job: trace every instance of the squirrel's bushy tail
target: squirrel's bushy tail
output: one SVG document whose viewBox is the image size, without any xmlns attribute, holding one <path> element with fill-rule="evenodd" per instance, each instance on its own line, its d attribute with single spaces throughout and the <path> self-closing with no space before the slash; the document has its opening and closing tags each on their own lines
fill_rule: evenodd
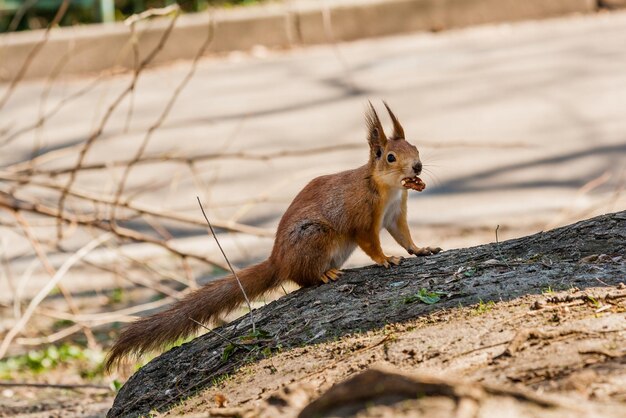
<svg viewBox="0 0 626 418">
<path fill-rule="evenodd" d="M 217 318 L 219 314 L 231 311 L 243 302 L 245 298 L 234 275 L 230 275 L 223 278 L 213 281 L 194 291 L 164 311 L 148 317 L 137 320 L 124 329 L 109 353 L 106 360 L 105 369 L 109 371 L 117 366 L 128 355 L 140 356 L 144 353 L 162 348 L 168 344 L 195 333 L 200 326 L 189 318 L 202 323 L 207 323 Z M 278 285 L 270 260 L 241 270 L 237 275 L 249 299 L 257 297 Z"/>
</svg>

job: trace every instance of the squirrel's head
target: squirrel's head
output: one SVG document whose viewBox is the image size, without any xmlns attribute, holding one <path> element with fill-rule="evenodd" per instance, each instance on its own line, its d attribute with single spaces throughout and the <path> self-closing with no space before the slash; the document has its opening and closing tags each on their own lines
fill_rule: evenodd
<svg viewBox="0 0 626 418">
<path fill-rule="evenodd" d="M 370 157 L 369 161 L 373 176 L 379 181 L 390 187 L 397 188 L 402 188 L 402 180 L 408 177 L 413 177 L 421 174 L 422 166 L 418 149 L 405 139 L 404 130 L 396 117 L 387 104 L 383 102 L 393 122 L 393 133 L 391 137 L 386 136 L 379 118 L 370 101 L 366 117 L 370 150 Z"/>
</svg>

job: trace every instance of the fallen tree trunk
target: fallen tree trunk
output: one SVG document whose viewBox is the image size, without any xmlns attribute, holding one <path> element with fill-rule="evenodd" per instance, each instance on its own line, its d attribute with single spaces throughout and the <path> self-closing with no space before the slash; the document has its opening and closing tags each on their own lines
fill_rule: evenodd
<svg viewBox="0 0 626 418">
<path fill-rule="evenodd" d="M 405 260 L 401 266 L 387 270 L 381 267 L 373 266 L 347 271 L 338 282 L 313 288 L 299 290 L 255 311 L 257 334 L 251 335 L 251 317 L 247 315 L 225 326 L 178 347 L 156 358 L 133 375 L 120 391 L 108 417 L 139 416 L 153 410 L 162 410 L 210 385 L 226 374 L 234 372 L 244 364 L 267 355 L 277 348 L 281 349 L 326 341 L 351 333 L 360 332 L 420 317 L 437 310 L 486 301 L 511 300 L 528 294 L 538 294 L 548 287 L 573 287 L 584 288 L 602 285 L 617 285 L 626 275 L 626 215 L 626 211 L 598 217 L 561 228 L 510 241 L 444 252 L 435 256 Z M 434 295 L 427 292 L 437 292 L 437 304 L 417 303 Z M 600 255 L 611 262 L 589 264 Z"/>
</svg>

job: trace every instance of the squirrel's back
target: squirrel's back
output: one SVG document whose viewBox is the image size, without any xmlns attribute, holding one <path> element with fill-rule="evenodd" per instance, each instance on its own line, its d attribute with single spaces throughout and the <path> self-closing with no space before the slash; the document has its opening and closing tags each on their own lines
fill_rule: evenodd
<svg viewBox="0 0 626 418">
<path fill-rule="evenodd" d="M 356 221 L 368 222 L 373 206 L 377 204 L 378 192 L 373 184 L 367 165 L 354 169 L 317 177 L 312 180 L 299 192 L 283 215 L 277 229 L 277 246 L 279 237 L 284 238 L 303 221 L 319 221 L 325 223 L 339 233 L 348 233 L 353 228 L 352 224 Z"/>
</svg>

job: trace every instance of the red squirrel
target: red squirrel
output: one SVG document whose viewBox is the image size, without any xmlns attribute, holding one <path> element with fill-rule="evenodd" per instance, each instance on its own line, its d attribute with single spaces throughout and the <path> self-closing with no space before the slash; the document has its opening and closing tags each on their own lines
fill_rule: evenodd
<svg viewBox="0 0 626 418">
<path fill-rule="evenodd" d="M 299 192 L 280 220 L 271 254 L 267 260 L 241 270 L 237 275 L 249 299 L 255 298 L 287 281 L 292 281 L 304 288 L 337 280 L 341 274 L 340 268 L 358 245 L 376 263 L 387 268 L 399 264 L 401 258 L 383 254 L 378 233 L 384 227 L 409 254 L 421 256 L 439 253 L 441 248 L 417 247 L 411 237 L 407 221 L 407 189 L 423 190 L 425 186 L 418 176 L 422 170 L 422 162 L 417 148 L 406 140 L 403 128 L 387 104 L 383 102 L 393 123 L 393 132 L 390 138 L 386 136 L 379 118 L 371 102 L 366 114 L 367 135 L 370 150 L 368 163 L 355 169 L 315 178 Z M 244 302 L 244 296 L 234 276 L 228 275 L 205 285 L 174 304 L 166 310 L 151 316 L 137 320 L 124 329 L 106 359 L 106 369 L 110 370 L 129 355 L 138 355 L 161 348 L 170 343 L 197 332 L 200 323 L 209 323 L 221 314 L 231 311 Z"/>
</svg>

